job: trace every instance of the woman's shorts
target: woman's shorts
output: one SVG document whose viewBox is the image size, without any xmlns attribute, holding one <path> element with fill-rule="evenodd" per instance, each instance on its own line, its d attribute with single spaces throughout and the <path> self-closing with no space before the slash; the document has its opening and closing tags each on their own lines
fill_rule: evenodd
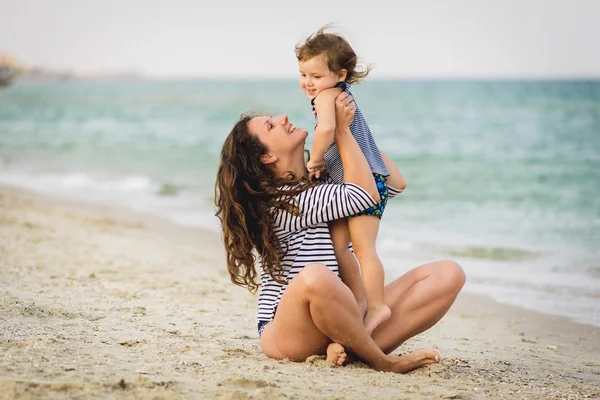
<svg viewBox="0 0 600 400">
<path fill-rule="evenodd" d="M 261 336 L 266 326 L 270 321 L 259 321 L 258 324 L 258 333 L 259 337 Z"/>
</svg>

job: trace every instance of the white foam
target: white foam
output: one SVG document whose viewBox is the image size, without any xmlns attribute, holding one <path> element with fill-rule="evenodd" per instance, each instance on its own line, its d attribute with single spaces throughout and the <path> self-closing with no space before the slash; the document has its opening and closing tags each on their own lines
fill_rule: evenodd
<svg viewBox="0 0 600 400">
<path fill-rule="evenodd" d="M 150 177 L 141 175 L 129 175 L 116 178 L 96 176 L 83 172 L 49 173 L 41 173 L 33 174 L 20 171 L 1 171 L 0 176 L 0 183 L 23 188 L 36 192 L 50 195 L 100 203 L 121 205 L 138 212 L 146 212 L 166 219 L 178 225 L 196 227 L 218 232 L 220 228 L 218 219 L 214 216 L 214 212 L 200 194 L 181 193 L 176 196 L 162 196 L 156 195 L 162 186 L 160 182 L 154 181 Z"/>
<path fill-rule="evenodd" d="M 119 178 L 109 178 L 95 177 L 83 172 L 51 173 L 46 173 L 30 174 L 17 171 L 7 171 L 0 174 L 0 182 L 10 185 L 21 187 L 39 192 L 50 193 L 70 194 L 76 197 L 86 198 L 93 193 L 107 193 L 116 194 L 116 192 L 131 194 L 134 193 L 142 193 L 151 194 L 156 192 L 161 184 L 152 181 L 149 177 L 132 175 Z"/>
</svg>

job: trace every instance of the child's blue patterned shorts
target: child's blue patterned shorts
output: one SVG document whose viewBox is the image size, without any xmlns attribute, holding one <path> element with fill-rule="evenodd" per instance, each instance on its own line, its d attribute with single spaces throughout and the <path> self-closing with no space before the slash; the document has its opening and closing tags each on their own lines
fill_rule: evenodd
<svg viewBox="0 0 600 400">
<path fill-rule="evenodd" d="M 381 218 L 386 207 L 389 195 L 386 177 L 380 174 L 374 173 L 373 175 L 379 194 L 380 198 L 379 202 L 375 205 L 352 216 L 348 217 L 348 219 L 353 217 L 365 215 L 372 215 Z"/>
</svg>

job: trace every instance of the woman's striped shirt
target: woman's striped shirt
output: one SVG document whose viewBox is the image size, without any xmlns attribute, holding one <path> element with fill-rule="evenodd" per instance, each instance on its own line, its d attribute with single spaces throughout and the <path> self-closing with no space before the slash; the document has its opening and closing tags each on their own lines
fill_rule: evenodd
<svg viewBox="0 0 600 400">
<path fill-rule="evenodd" d="M 342 184 L 323 184 L 309 188 L 295 197 L 300 211 L 300 215 L 295 215 L 278 209 L 274 215 L 275 232 L 278 241 L 287 252 L 280 261 L 284 269 L 283 277 L 286 283 L 280 284 L 264 271 L 259 261 L 261 276 L 261 286 L 258 302 L 258 321 L 271 321 L 274 316 L 274 311 L 290 281 L 301 271 L 303 267 L 311 263 L 321 263 L 325 265 L 333 272 L 339 275 L 337 262 L 328 226 L 329 221 L 350 216 L 376 204 L 373 198 L 363 189 L 355 184 L 346 183 Z M 400 192 L 391 188 L 390 197 Z"/>
</svg>

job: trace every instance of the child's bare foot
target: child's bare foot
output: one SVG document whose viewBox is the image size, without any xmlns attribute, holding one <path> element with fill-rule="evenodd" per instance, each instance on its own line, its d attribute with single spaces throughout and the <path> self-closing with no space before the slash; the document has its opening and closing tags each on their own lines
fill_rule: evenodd
<svg viewBox="0 0 600 400">
<path fill-rule="evenodd" d="M 427 349 L 419 349 L 413 352 L 405 354 L 401 356 L 389 356 L 389 364 L 375 368 L 385 371 L 400 373 L 406 373 L 416 369 L 436 363 L 440 362 L 440 357 L 438 351 Z"/>
<path fill-rule="evenodd" d="M 346 362 L 347 355 L 344 348 L 341 344 L 335 342 L 328 345 L 327 352 L 327 360 L 332 362 L 336 365 L 341 366 Z"/>
<path fill-rule="evenodd" d="M 387 320 L 391 317 L 391 311 L 387 305 L 384 304 L 379 307 L 374 309 L 369 308 L 366 314 L 364 319 L 364 323 L 365 327 L 369 334 L 373 334 L 372 333 L 378 325 Z"/>
</svg>

